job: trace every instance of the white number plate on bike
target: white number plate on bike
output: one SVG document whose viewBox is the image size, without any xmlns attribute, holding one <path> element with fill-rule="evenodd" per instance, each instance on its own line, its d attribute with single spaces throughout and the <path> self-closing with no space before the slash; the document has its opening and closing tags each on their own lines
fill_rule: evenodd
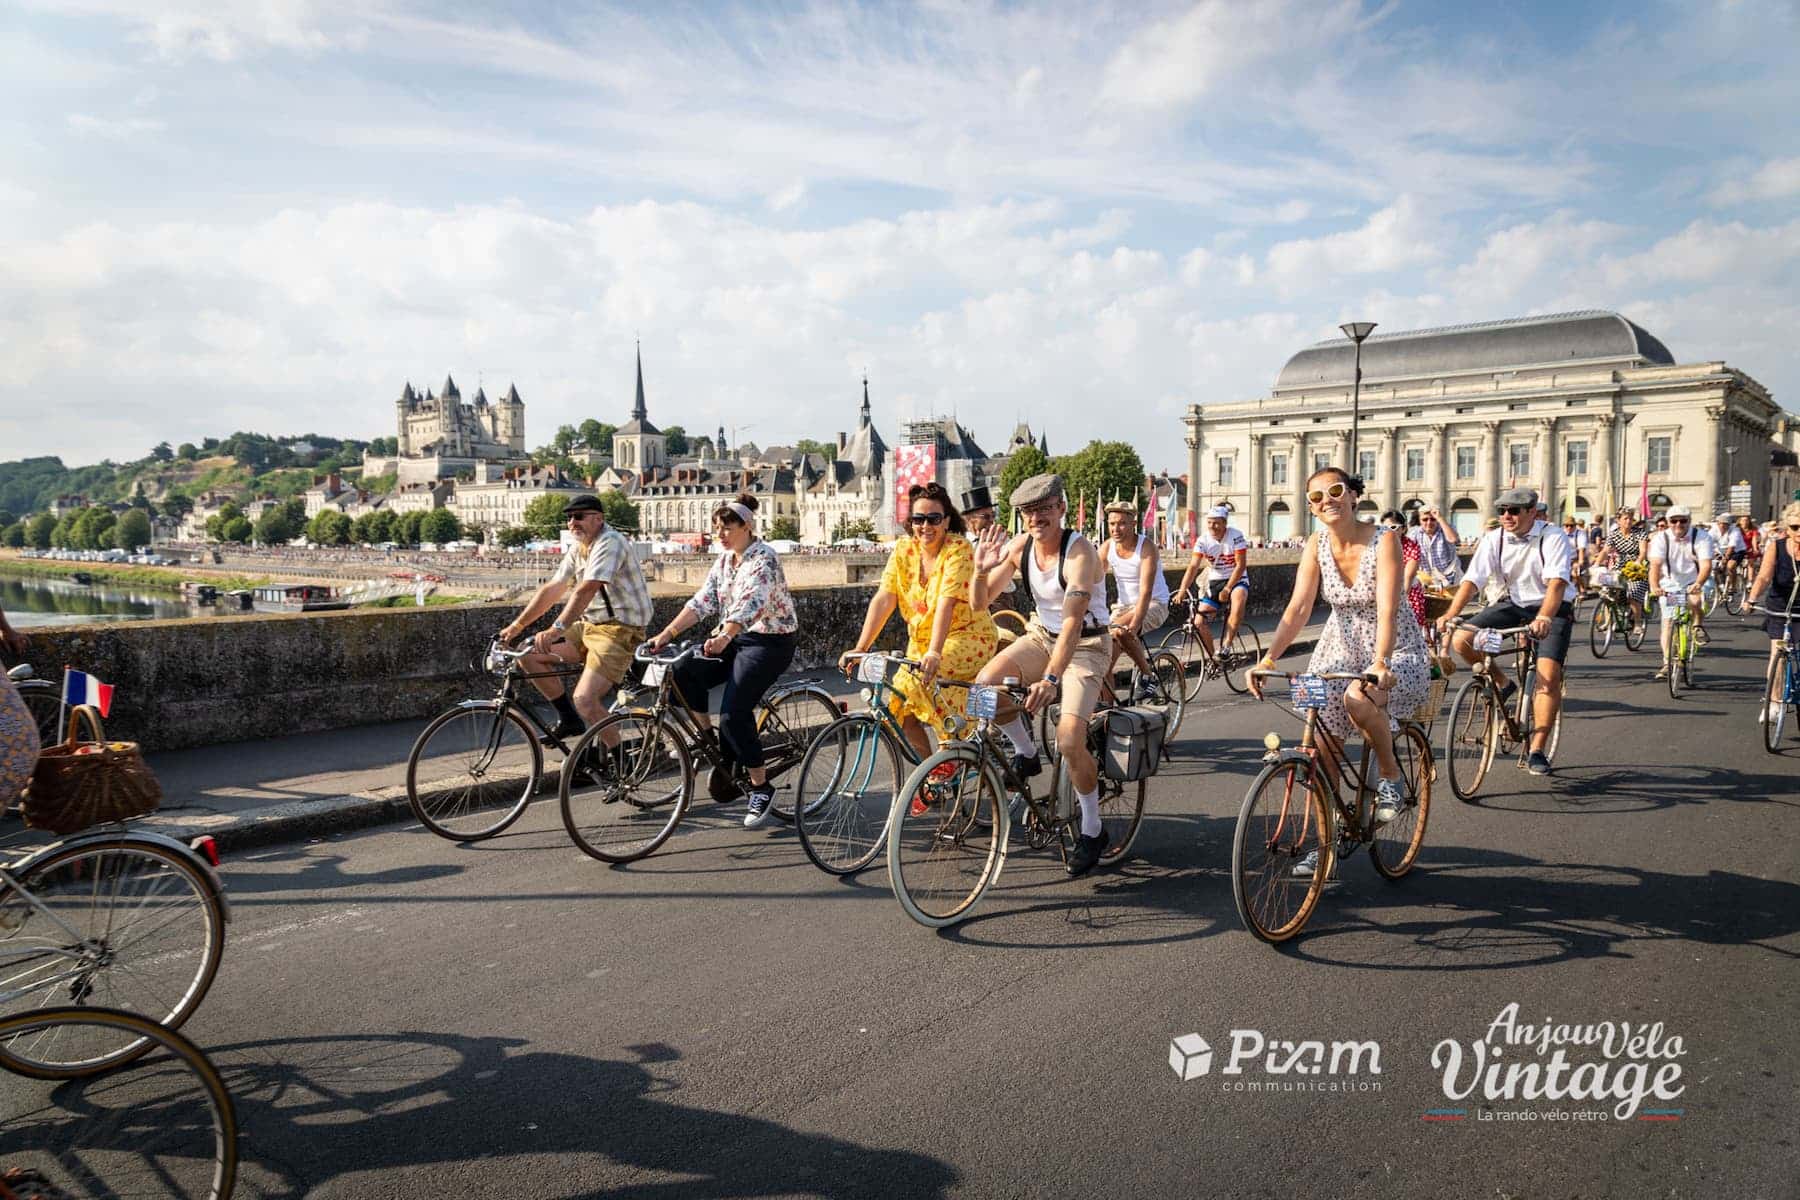
<svg viewBox="0 0 1800 1200">
<path fill-rule="evenodd" d="M 861 658 L 857 673 L 858 680 L 865 683 L 876 684 L 884 682 L 887 674 L 888 656 L 879 654 L 872 654 Z"/>
<path fill-rule="evenodd" d="M 646 665 L 643 674 L 643 683 L 648 687 L 654 687 L 659 686 L 663 679 L 667 670 L 667 665 L 662 663 L 651 663 Z"/>
<path fill-rule="evenodd" d="M 1506 637 L 1497 630 L 1493 629 L 1478 629 L 1475 634 L 1474 643 L 1477 650 L 1484 653 L 1492 654 L 1501 652 L 1505 647 Z"/>
<path fill-rule="evenodd" d="M 969 688 L 966 709 L 970 717 L 980 719 L 993 719 L 997 714 L 997 705 L 999 689 L 993 687 L 976 685 Z"/>
<path fill-rule="evenodd" d="M 1325 680 L 1315 675 L 1300 675 L 1293 678 L 1290 683 L 1292 706 L 1302 711 L 1324 708 L 1328 701 L 1328 694 Z"/>
</svg>

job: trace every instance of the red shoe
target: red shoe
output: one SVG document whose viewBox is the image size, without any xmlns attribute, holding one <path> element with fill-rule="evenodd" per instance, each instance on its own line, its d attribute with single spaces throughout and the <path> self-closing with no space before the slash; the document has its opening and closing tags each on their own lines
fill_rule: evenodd
<svg viewBox="0 0 1800 1200">
<path fill-rule="evenodd" d="M 930 804 L 921 792 L 915 794 L 909 806 L 909 815 L 916 818 L 925 816 L 930 808 Z"/>
<path fill-rule="evenodd" d="M 933 783 L 943 783 L 948 781 L 956 774 L 959 764 L 952 762 L 943 762 L 936 767 L 927 775 L 927 781 Z"/>
</svg>

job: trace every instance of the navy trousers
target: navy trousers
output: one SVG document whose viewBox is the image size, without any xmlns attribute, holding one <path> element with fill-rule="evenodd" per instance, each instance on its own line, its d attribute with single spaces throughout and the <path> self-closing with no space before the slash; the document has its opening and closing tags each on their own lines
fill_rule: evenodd
<svg viewBox="0 0 1800 1200">
<path fill-rule="evenodd" d="M 762 767 L 763 755 L 756 728 L 756 707 L 773 684 L 790 665 L 795 653 L 795 635 L 744 633 L 730 643 L 716 662 L 690 658 L 675 669 L 674 685 L 691 710 L 708 711 L 708 692 L 723 682 L 724 690 L 720 704 L 722 749 L 742 767 Z"/>
</svg>

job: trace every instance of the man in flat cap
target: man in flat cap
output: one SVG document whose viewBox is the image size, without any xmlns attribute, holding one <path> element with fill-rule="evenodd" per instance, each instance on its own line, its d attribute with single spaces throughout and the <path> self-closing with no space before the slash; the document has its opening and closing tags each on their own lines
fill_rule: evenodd
<svg viewBox="0 0 1800 1200">
<path fill-rule="evenodd" d="M 521 660 L 539 691 L 554 705 L 560 718 L 553 732 L 563 738 L 578 736 L 605 714 L 605 698 L 624 678 L 632 662 L 634 648 L 644 641 L 653 606 L 644 572 L 627 539 L 605 522 L 604 507 L 596 496 L 584 494 L 573 498 L 563 507 L 567 527 L 573 538 L 553 576 L 535 592 L 524 608 L 499 634 L 503 642 L 512 643 L 560 599 L 565 603 L 550 627 L 534 635 L 531 653 Z M 584 668 L 571 698 L 554 672 L 560 665 L 580 662 Z"/>
<path fill-rule="evenodd" d="M 1573 624 L 1573 605 L 1569 597 L 1572 545 L 1559 529 L 1538 517 L 1538 495 L 1530 488 L 1514 488 L 1500 494 L 1497 501 L 1499 527 L 1482 535 L 1462 580 L 1440 625 L 1447 628 L 1490 577 L 1503 589 L 1500 597 L 1469 620 L 1452 638 L 1452 647 L 1472 666 L 1487 657 L 1474 646 L 1474 629 L 1530 626 L 1530 636 L 1538 641 L 1537 678 L 1534 701 L 1534 730 L 1529 748 L 1528 769 L 1536 775 L 1548 775 L 1552 767 L 1545 749 L 1560 712 L 1564 670 Z M 1502 703 L 1509 701 L 1517 685 L 1507 680 L 1502 689 Z"/>
<path fill-rule="evenodd" d="M 1025 709 L 1034 714 L 1053 698 L 1061 699 L 1056 743 L 1068 766 L 1080 810 L 1079 836 L 1066 864 L 1070 875 L 1081 876 L 1094 868 L 1110 841 L 1100 817 L 1098 766 L 1087 746 L 1087 727 L 1113 656 L 1099 554 L 1087 537 L 1063 527 L 1067 504 L 1062 482 L 1056 474 L 1041 474 L 1022 481 L 1009 498 L 1013 509 L 1022 515 L 1027 532 L 1009 539 L 999 527 L 989 527 L 978 540 L 969 601 L 978 612 L 987 606 L 991 594 L 1008 586 L 1016 573 L 1023 572 L 1033 608 L 1025 635 L 998 653 L 978 674 L 977 682 L 996 686 L 1010 675 L 1030 684 Z M 1041 771 L 1038 748 L 1024 717 L 1002 698 L 1002 728 L 1017 750 L 1011 766 L 1022 780 Z"/>
</svg>

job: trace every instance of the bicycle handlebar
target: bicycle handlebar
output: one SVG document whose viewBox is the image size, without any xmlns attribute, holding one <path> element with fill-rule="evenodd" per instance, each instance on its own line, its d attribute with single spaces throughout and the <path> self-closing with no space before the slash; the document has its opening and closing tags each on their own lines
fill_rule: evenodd
<svg viewBox="0 0 1800 1200">
<path fill-rule="evenodd" d="M 919 670 L 924 669 L 921 661 L 902 656 L 881 651 L 868 651 L 866 652 L 849 652 L 841 656 L 842 659 L 858 662 L 869 657 L 883 657 L 890 663 Z M 976 684 L 972 681 L 962 681 L 939 678 L 933 680 L 932 686 L 968 688 L 976 686 L 989 686 Z"/>
<path fill-rule="evenodd" d="M 659 653 L 651 648 L 652 642 L 642 643 L 634 649 L 633 656 L 637 662 L 660 664 L 666 666 L 674 666 L 690 658 L 719 663 L 722 659 L 702 653 L 704 643 L 700 641 L 690 641 L 673 645 Z"/>
<path fill-rule="evenodd" d="M 1530 636 L 1530 625 L 1496 629 L 1490 631 L 1503 637 L 1519 635 Z M 1450 623 L 1447 628 L 1452 631 L 1468 628 L 1479 628 L 1468 625 L 1469 618 L 1460 618 Z"/>
<path fill-rule="evenodd" d="M 1787 621 L 1800 620 L 1800 610 L 1775 610 L 1761 604 L 1752 604 L 1747 606 L 1750 610 Z"/>
<path fill-rule="evenodd" d="M 1284 677 L 1292 680 L 1306 674 L 1327 681 L 1365 682 L 1378 685 L 1379 677 L 1372 672 L 1359 673 L 1347 672 L 1284 671 L 1279 669 L 1251 668 L 1248 674 L 1258 677 Z"/>
</svg>

